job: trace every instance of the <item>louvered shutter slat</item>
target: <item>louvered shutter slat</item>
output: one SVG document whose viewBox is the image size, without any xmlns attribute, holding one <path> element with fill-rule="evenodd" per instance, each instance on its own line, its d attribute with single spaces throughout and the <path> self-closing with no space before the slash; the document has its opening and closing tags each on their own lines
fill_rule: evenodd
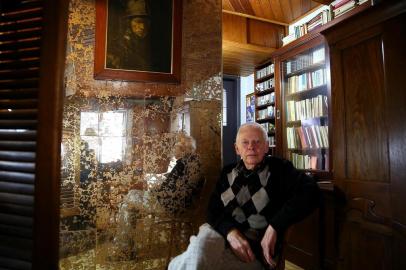
<svg viewBox="0 0 406 270">
<path fill-rule="evenodd" d="M 10 203 L 20 205 L 29 206 L 33 206 L 34 201 L 34 197 L 33 196 L 18 194 L 10 193 L 6 193 L 0 192 L 0 203 Z"/>
<path fill-rule="evenodd" d="M 4 182 L 0 181 L 0 190 L 2 190 L 4 192 L 12 193 L 23 194 L 34 195 L 34 185 L 29 185 L 25 184 L 17 183 Z"/>
<path fill-rule="evenodd" d="M 17 99 L 13 100 L 1 100 L 0 103 L 0 108 L 12 109 L 23 108 L 36 108 L 37 106 L 37 99 L 27 99 L 19 100 L 21 99 Z"/>
<path fill-rule="evenodd" d="M 30 142 L 12 141 L 0 141 L 0 149 L 9 150 L 31 151 L 35 152 L 35 147 L 36 143 L 34 142 Z M 15 156 L 16 155 L 20 152 L 14 152 Z M 26 154 L 22 152 L 21 154 L 24 155 Z"/>
<path fill-rule="evenodd" d="M 18 80 L 7 80 L 5 79 L 1 80 L 0 78 L 0 90 L 3 89 L 10 89 L 33 88 L 37 88 L 39 85 L 39 79 L 37 78 L 28 78 L 30 79 Z"/>
<path fill-rule="evenodd" d="M 29 59 L 15 60 L 11 59 L 6 62 L 4 62 L 0 63 L 0 70 L 17 69 L 23 68 L 27 68 L 38 67 L 39 65 L 39 58 L 31 58 Z"/>
<path fill-rule="evenodd" d="M 7 270 L 14 269 L 27 270 L 31 269 L 31 263 L 17 259 L 13 259 L 2 257 L 0 257 L 0 265 L 6 267 L 10 267 L 8 268 L 0 268 L 0 270 Z"/>
<path fill-rule="evenodd" d="M 35 28 L 31 29 L 25 29 L 21 31 L 16 31 L 4 32 L 0 37 L 0 41 L 5 42 L 16 40 L 26 39 L 29 38 L 33 38 L 38 37 L 41 33 L 41 29 L 39 28 Z"/>
<path fill-rule="evenodd" d="M 24 128 L 32 129 L 36 128 L 37 124 L 37 121 L 35 120 L 0 120 L 0 128 L 15 128 L 13 129 Z"/>
<path fill-rule="evenodd" d="M 14 214 L 24 216 L 32 216 L 33 212 L 33 207 L 29 206 L 25 206 L 13 204 L 9 204 L 3 203 L 0 206 L 0 212 L 7 214 Z M 26 228 L 23 229 L 26 230 Z M 17 229 L 19 228 L 14 228 Z M 1 224 L 0 226 L 1 228 Z"/>
<path fill-rule="evenodd" d="M 28 70 L 30 69 L 14 70 L 0 71 L 0 76 L 3 77 L 7 77 L 11 79 L 16 79 L 34 77 L 38 77 L 39 75 L 39 71 L 36 67 L 35 69 Z M 1 61 L 1 56 L 0 59 Z"/>
<path fill-rule="evenodd" d="M 0 159 L 0 170 L 8 171 L 23 172 L 29 172 L 34 173 L 35 171 L 35 163 L 33 162 L 25 162 L 5 161 L 1 161 Z"/>
<path fill-rule="evenodd" d="M 0 151 L 0 160 L 14 161 L 29 162 L 34 162 L 35 160 L 35 153 L 31 152 L 15 151 Z"/>
<path fill-rule="evenodd" d="M 22 29 L 27 29 L 32 28 L 41 27 L 42 19 L 39 17 L 34 18 L 14 21 L 12 22 L 0 22 L 0 32 L 5 32 L 16 31 Z"/>
<path fill-rule="evenodd" d="M 35 142 L 31 142 L 13 141 L 0 141 L 0 149 L 9 150 L 31 151 L 35 152 L 35 147 L 36 143 Z M 14 152 L 15 156 L 16 155 L 20 152 Z M 23 152 L 20 154 L 25 155 L 27 154 Z"/>
<path fill-rule="evenodd" d="M 19 109 L 17 110 L 0 110 L 0 120 L 5 119 L 36 119 L 38 111 L 35 109 Z"/>
<path fill-rule="evenodd" d="M 41 5 L 39 0 L 37 4 L 30 7 L 27 5 L 21 6 L 17 9 L 12 8 L 14 9 L 8 13 L 6 9 L 5 11 L 7 12 L 3 14 L 3 21 L 9 21 L 14 22 L 22 20 L 26 20 L 32 18 L 38 18 L 42 17 L 42 10 Z M 23 1 L 15 1 L 20 3 Z"/>
<path fill-rule="evenodd" d="M 3 140 L 9 140 L 14 139 L 12 140 L 28 141 L 32 141 L 36 139 L 36 131 L 34 130 L 1 130 L 0 128 L 0 141 Z"/>
<path fill-rule="evenodd" d="M 5 51 L 21 50 L 26 50 L 32 48 L 34 48 L 38 50 L 40 47 L 40 40 L 33 38 L 29 38 L 31 39 L 22 40 L 18 40 L 14 41 L 4 42 L 0 44 L 0 50 Z M 8 67 L 9 70 L 12 67 Z M 3 66 L 3 68 L 6 67 L 8 66 Z"/>
<path fill-rule="evenodd" d="M 28 173 L 14 172 L 4 171 L 0 171 L 0 179 L 2 179 L 2 181 L 14 182 L 19 183 L 34 184 L 35 179 L 34 174 Z"/>
<path fill-rule="evenodd" d="M 25 89 L 6 89 L 0 90 L 0 99 L 12 99 L 10 98 L 17 99 L 22 99 L 33 98 L 37 98 L 38 94 L 38 90 L 34 88 L 32 89 L 29 88 Z"/>
<path fill-rule="evenodd" d="M 21 58 L 25 58 L 36 57 L 40 53 L 40 49 L 38 48 L 30 48 L 28 49 L 20 50 L 12 52 L 4 51 L 0 56 L 0 60 L 16 59 Z M 0 35 L 0 42 L 4 41 Z"/>
<path fill-rule="evenodd" d="M 31 217 L 26 217 L 18 215 L 2 214 L 0 214 L 0 220 L 1 224 L 10 225 L 16 225 L 18 226 L 31 228 L 33 223 L 33 218 Z M 0 237 L 1 239 L 1 235 Z"/>
<path fill-rule="evenodd" d="M 28 261 L 31 260 L 32 255 L 30 251 L 31 250 L 22 250 L 9 247 L 5 247 L 5 248 L 0 247 L 0 254 L 4 254 L 5 255 L 9 258 L 21 258 Z M 1 226 L 0 228 L 1 230 Z"/>
</svg>

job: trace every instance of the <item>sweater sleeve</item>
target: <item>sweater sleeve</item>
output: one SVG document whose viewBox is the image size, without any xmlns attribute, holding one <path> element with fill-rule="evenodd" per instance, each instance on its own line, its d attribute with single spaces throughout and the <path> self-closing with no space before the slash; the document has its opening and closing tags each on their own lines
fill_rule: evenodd
<svg viewBox="0 0 406 270">
<path fill-rule="evenodd" d="M 283 232 L 291 225 L 302 220 L 320 205 L 320 200 L 321 194 L 318 186 L 314 179 L 303 172 L 296 170 L 290 161 L 285 160 L 282 164 L 281 176 L 284 199 L 284 203 L 280 209 L 271 217 L 267 219 L 269 223 L 278 233 Z"/>
<path fill-rule="evenodd" d="M 211 195 L 209 202 L 207 214 L 207 222 L 218 232 L 225 238 L 230 230 L 235 228 L 239 230 L 240 224 L 232 218 L 231 214 L 227 213 L 221 198 L 221 193 L 225 190 L 225 186 L 227 179 L 227 175 L 226 170 L 223 169 L 222 174 L 221 172 L 221 177 L 217 183 L 215 189 Z"/>
</svg>

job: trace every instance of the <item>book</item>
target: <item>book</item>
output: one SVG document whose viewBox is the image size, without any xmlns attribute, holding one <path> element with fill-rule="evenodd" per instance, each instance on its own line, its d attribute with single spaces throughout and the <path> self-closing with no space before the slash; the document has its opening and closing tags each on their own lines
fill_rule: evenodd
<svg viewBox="0 0 406 270">
<path fill-rule="evenodd" d="M 337 8 L 334 8 L 333 10 L 335 18 L 336 17 L 338 17 L 343 14 L 354 8 L 356 4 L 355 0 L 352 0 Z"/>
<path fill-rule="evenodd" d="M 335 1 L 330 4 L 332 5 L 334 9 L 338 8 L 351 1 L 353 0 L 337 0 L 339 1 Z"/>
</svg>

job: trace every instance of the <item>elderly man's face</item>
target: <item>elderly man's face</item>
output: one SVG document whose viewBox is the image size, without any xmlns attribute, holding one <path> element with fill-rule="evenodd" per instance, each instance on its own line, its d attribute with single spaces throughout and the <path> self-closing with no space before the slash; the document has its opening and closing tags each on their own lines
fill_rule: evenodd
<svg viewBox="0 0 406 270">
<path fill-rule="evenodd" d="M 260 130 L 257 128 L 246 126 L 241 129 L 235 147 L 237 154 L 240 155 L 247 169 L 252 169 L 258 164 L 262 161 L 265 155 L 268 151 L 268 144 L 266 140 L 264 140 L 263 136 Z"/>
<path fill-rule="evenodd" d="M 142 38 L 143 38 L 147 35 L 148 29 L 148 23 L 146 19 L 140 17 L 136 17 L 131 20 L 131 28 L 133 32 L 133 33 Z"/>
</svg>

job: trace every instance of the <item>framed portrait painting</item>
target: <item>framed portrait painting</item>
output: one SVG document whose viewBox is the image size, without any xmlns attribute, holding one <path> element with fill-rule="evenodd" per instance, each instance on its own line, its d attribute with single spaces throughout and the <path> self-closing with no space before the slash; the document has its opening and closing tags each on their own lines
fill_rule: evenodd
<svg viewBox="0 0 406 270">
<path fill-rule="evenodd" d="M 182 0 L 96 0 L 96 25 L 95 48 L 94 75 L 95 79 L 103 79 L 150 82 L 180 83 L 181 69 L 181 40 Z"/>
<path fill-rule="evenodd" d="M 250 94 L 246 95 L 246 122 L 254 122 L 255 120 L 255 96 L 253 92 L 252 94 Z"/>
</svg>

